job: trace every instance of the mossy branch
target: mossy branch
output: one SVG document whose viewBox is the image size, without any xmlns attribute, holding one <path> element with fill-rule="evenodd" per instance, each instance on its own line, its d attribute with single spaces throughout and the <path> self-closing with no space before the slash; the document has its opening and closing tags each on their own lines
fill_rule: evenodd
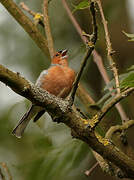
<svg viewBox="0 0 134 180">
<path fill-rule="evenodd" d="M 31 83 L 24 78 L 19 75 L 21 74 L 15 73 L 13 72 L 1 65 L 0 66 L 0 81 L 1 81 L 7 85 L 17 93 L 24 97 L 25 97 L 34 103 L 41 106 L 45 108 L 51 116 L 53 120 L 58 120 L 56 121 L 64 123 L 68 126 L 74 131 L 76 132 L 78 140 L 79 139 L 80 139 L 89 145 L 92 149 L 98 153 L 105 159 L 109 161 L 110 161 L 117 166 L 125 173 L 127 177 L 132 178 L 134 178 L 134 161 L 122 152 L 116 147 L 114 145 L 109 143 L 106 147 L 103 143 L 99 142 L 95 135 L 94 131 L 88 129 L 90 128 L 86 128 L 82 118 L 74 111 L 73 110 L 68 101 L 62 99 L 50 94 L 46 91 L 36 87 L 36 86 Z"/>
<path fill-rule="evenodd" d="M 45 55 L 49 56 L 49 53 L 46 39 L 45 38 L 40 32 L 33 22 L 27 17 L 15 3 L 11 0 L 0 0 L 0 2 L 8 11 L 16 20 L 23 28 L 29 35 L 34 41 L 37 45 L 42 51 Z"/>
</svg>

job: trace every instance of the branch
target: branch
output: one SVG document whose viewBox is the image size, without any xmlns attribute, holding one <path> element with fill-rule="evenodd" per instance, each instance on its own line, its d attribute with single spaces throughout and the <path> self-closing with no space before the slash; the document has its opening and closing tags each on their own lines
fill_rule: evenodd
<svg viewBox="0 0 134 180">
<path fill-rule="evenodd" d="M 51 58 L 53 58 L 54 52 L 53 38 L 52 37 L 50 25 L 49 21 L 48 10 L 48 0 L 44 0 L 43 8 L 44 20 L 45 30 L 47 39 L 49 52 L 50 52 Z"/>
<path fill-rule="evenodd" d="M 93 53 L 93 60 L 96 64 L 98 68 L 99 71 L 103 78 L 105 83 L 108 84 L 110 81 L 107 73 L 104 67 L 104 65 L 101 57 L 96 50 L 93 50 L 92 55 Z M 75 27 L 83 42 L 86 44 L 88 41 L 87 37 L 82 35 L 82 31 L 83 32 L 80 26 L 73 15 L 67 4 L 66 0 L 62 0 L 63 5 L 66 10 L 67 13 L 74 26 Z M 122 104 L 117 103 L 119 104 L 116 104 L 116 107 L 121 117 L 122 121 L 126 119 L 128 119 L 128 118 L 126 114 L 121 105 Z M 113 90 L 109 88 L 109 91 Z"/>
<path fill-rule="evenodd" d="M 7 164 L 4 162 L 0 162 L 0 164 L 5 171 L 7 175 L 9 180 L 12 180 L 13 179 L 8 167 L 7 168 Z M 2 180 L 6 180 L 5 179 L 4 175 Z M 2 176 L 3 174 L 0 173 Z M 0 168 L 0 170 L 1 170 L 1 169 Z"/>
<path fill-rule="evenodd" d="M 118 150 L 114 145 L 110 144 L 108 146 L 104 146 L 102 143 L 98 142 L 98 141 L 93 131 L 89 131 L 89 129 L 86 129 L 82 118 L 77 115 L 69 105 L 67 101 L 65 101 L 61 100 L 61 99 L 49 94 L 48 92 L 36 87 L 31 83 L 20 76 L 19 73 L 16 74 L 0 65 L 0 80 L 12 88 L 14 91 L 30 100 L 37 105 L 45 107 L 51 116 L 53 120 L 57 119 L 61 122 L 63 122 L 75 131 L 76 131 L 77 137 L 85 142 L 90 145 L 91 149 L 92 148 L 106 159 L 114 163 L 122 169 L 130 177 L 134 177 L 134 162 L 123 153 Z M 1 2 L 6 2 L 4 1 L 0 1 Z"/>
<path fill-rule="evenodd" d="M 1 180 L 5 180 L 5 177 L 2 172 L 1 167 L 0 170 L 0 178 Z"/>
<path fill-rule="evenodd" d="M 80 139 L 89 145 L 92 149 L 98 153 L 105 159 L 112 162 L 113 163 L 117 166 L 130 178 L 134 178 L 134 161 L 112 144 L 108 144 L 104 146 L 104 144 L 100 142 L 99 142 L 94 133 L 94 131 L 89 131 L 89 128 L 86 128 L 82 118 L 75 112 L 71 106 L 69 106 L 69 102 L 67 101 L 50 94 L 50 93 L 37 87 L 22 77 L 17 73 L 15 73 L 4 67 L 4 66 L 0 65 L 0 81 L 4 82 L 7 85 L 16 92 L 22 96 L 25 97 L 34 103 L 45 108 L 51 116 L 53 120 L 58 120 L 56 121 L 64 123 L 68 126 L 74 131 L 76 132 L 78 140 L 79 139 Z M 121 97 L 125 99 L 125 96 Z"/>
<path fill-rule="evenodd" d="M 116 67 L 116 65 L 112 57 L 114 50 L 113 52 L 112 46 L 110 40 L 109 32 L 108 29 L 107 22 L 105 18 L 101 3 L 101 0 L 96 0 L 97 3 L 99 8 L 102 19 L 103 27 L 104 25 L 105 36 L 107 47 L 107 51 L 109 63 L 113 72 L 115 80 L 117 91 L 117 93 L 120 93 L 119 82 L 118 71 Z"/>
<path fill-rule="evenodd" d="M 27 16 L 25 16 L 25 15 L 13 1 L 11 0 L 3 1 L 5 0 L 0 0 L 0 1 L 11 14 L 12 16 L 16 18 L 16 19 L 25 30 L 28 29 L 29 35 L 32 36 L 34 34 L 33 39 L 34 37 L 36 38 L 35 41 L 38 47 L 45 53 L 47 53 L 47 55 L 49 55 L 47 45 L 46 48 L 46 52 L 44 49 L 45 46 L 43 45 L 45 41 L 46 44 L 46 39 L 41 35 L 37 28 Z M 28 12 L 33 16 L 35 16 L 36 13 L 32 11 L 23 3 L 20 4 L 22 8 Z M 82 88 L 82 92 L 81 90 L 81 87 L 77 89 L 80 89 L 81 93 L 81 95 L 82 93 L 84 98 L 85 96 L 85 95 Z M 43 28 L 44 26 L 43 22 L 41 19 L 41 26 L 43 23 Z M 35 31 L 34 30 L 34 29 L 36 29 L 36 33 L 30 33 Z M 17 17 L 16 15 L 17 13 Z"/>
<path fill-rule="evenodd" d="M 32 16 L 34 17 L 36 14 L 35 12 L 29 9 L 27 5 L 23 2 L 21 2 L 20 5 L 21 8 L 27 12 Z"/>
<path fill-rule="evenodd" d="M 97 40 L 97 26 L 96 22 L 95 11 L 94 2 L 91 2 L 90 6 L 90 10 L 92 17 L 93 31 L 92 35 L 90 35 L 91 38 L 89 42 L 87 42 L 88 44 L 88 49 L 84 58 L 81 65 L 79 72 L 78 72 L 74 83 L 71 91 L 70 95 L 69 99 L 70 98 L 72 104 L 73 104 L 75 96 L 78 86 L 78 84 L 79 82 L 84 69 L 87 63 L 87 61 L 91 54 L 94 48 L 95 44 Z"/>
<path fill-rule="evenodd" d="M 77 95 L 81 101 L 82 101 L 85 106 L 87 110 L 88 113 L 89 111 L 89 107 L 91 110 L 90 105 L 95 103 L 95 102 L 89 94 L 84 88 L 80 82 L 79 85 L 78 89 L 76 93 L 77 93 Z"/>
<path fill-rule="evenodd" d="M 43 20 L 43 15 L 39 13 L 33 11 L 29 9 L 29 7 L 23 2 L 21 2 L 20 5 L 20 7 L 31 15 L 34 19 L 34 23 L 35 25 L 40 24 L 44 29 L 44 24 L 42 18 Z"/>
<path fill-rule="evenodd" d="M 17 5 L 11 0 L 0 0 L 0 2 L 8 11 L 16 20 L 23 28 L 35 42 L 37 45 L 42 51 L 45 55 L 49 56 L 49 50 L 48 52 L 47 42 L 43 35 L 42 35 L 32 21 L 26 16 L 25 15 Z"/>
<path fill-rule="evenodd" d="M 106 138 L 111 139 L 112 139 L 113 134 L 117 132 L 121 132 L 128 129 L 129 128 L 133 126 L 134 126 L 134 120 L 130 120 L 121 125 L 117 125 L 110 127 L 110 128 L 107 132 L 105 136 Z"/>
<path fill-rule="evenodd" d="M 103 116 L 117 103 L 129 95 L 134 91 L 134 87 L 130 88 L 126 90 L 119 94 L 118 94 L 105 106 L 104 107 L 101 111 L 103 112 Z"/>
<path fill-rule="evenodd" d="M 133 91 L 134 93 L 134 87 L 130 88 L 126 90 L 121 93 L 116 95 L 105 107 L 104 105 L 104 109 L 103 107 L 100 112 L 99 112 L 94 116 L 93 117 L 93 118 L 89 120 L 89 124 L 93 130 L 95 128 L 101 120 L 112 107 L 120 101 L 131 94 Z M 88 122 L 87 123 L 88 125 Z"/>
<path fill-rule="evenodd" d="M 96 162 L 90 169 L 85 171 L 85 175 L 88 176 L 92 175 L 91 174 L 95 169 L 98 165 L 100 163 Z"/>
<path fill-rule="evenodd" d="M 94 46 L 90 46 L 92 47 L 88 47 L 90 48 L 88 49 L 84 58 L 81 64 L 80 70 L 78 72 L 76 76 L 76 78 L 71 91 L 69 98 L 71 105 L 73 104 L 75 96 L 78 86 L 78 84 L 80 80 L 81 76 L 85 66 L 86 66 L 87 62 L 87 61 L 89 58 L 94 48 Z"/>
</svg>

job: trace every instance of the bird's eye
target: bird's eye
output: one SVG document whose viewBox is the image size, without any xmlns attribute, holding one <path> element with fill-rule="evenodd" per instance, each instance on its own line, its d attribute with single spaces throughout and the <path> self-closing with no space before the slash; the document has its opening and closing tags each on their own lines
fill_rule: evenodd
<svg viewBox="0 0 134 180">
<path fill-rule="evenodd" d="M 57 57 L 59 54 L 54 55 Z"/>
</svg>

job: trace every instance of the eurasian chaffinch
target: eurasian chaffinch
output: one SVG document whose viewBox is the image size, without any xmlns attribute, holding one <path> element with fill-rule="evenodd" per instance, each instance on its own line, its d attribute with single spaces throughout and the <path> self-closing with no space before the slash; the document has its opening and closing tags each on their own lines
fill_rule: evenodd
<svg viewBox="0 0 134 180">
<path fill-rule="evenodd" d="M 62 98 L 66 98 L 69 94 L 72 88 L 73 83 L 75 78 L 75 73 L 68 65 L 68 61 L 67 50 L 62 50 L 55 53 L 55 54 L 51 62 L 51 63 L 50 67 L 42 72 L 36 82 L 36 85 L 41 88 L 46 90 L 50 93 L 54 95 Z M 42 107 L 32 104 L 32 105 L 28 111 L 26 112 L 12 132 L 16 137 L 21 138 L 22 134 L 23 136 L 24 131 L 28 124 L 30 120 L 34 117 L 34 122 L 35 122 L 45 113 L 45 109 Z"/>
</svg>

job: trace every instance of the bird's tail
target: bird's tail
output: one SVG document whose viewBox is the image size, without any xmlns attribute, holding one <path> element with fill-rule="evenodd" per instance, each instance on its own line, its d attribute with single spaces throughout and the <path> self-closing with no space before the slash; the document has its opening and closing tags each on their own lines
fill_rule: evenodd
<svg viewBox="0 0 134 180">
<path fill-rule="evenodd" d="M 26 112 L 17 125 L 13 130 L 12 133 L 14 135 L 18 138 L 21 138 L 24 132 L 24 131 L 28 124 L 31 119 L 39 112 L 40 112 L 41 108 L 41 107 L 33 105 L 32 105 L 28 111 Z"/>
</svg>

